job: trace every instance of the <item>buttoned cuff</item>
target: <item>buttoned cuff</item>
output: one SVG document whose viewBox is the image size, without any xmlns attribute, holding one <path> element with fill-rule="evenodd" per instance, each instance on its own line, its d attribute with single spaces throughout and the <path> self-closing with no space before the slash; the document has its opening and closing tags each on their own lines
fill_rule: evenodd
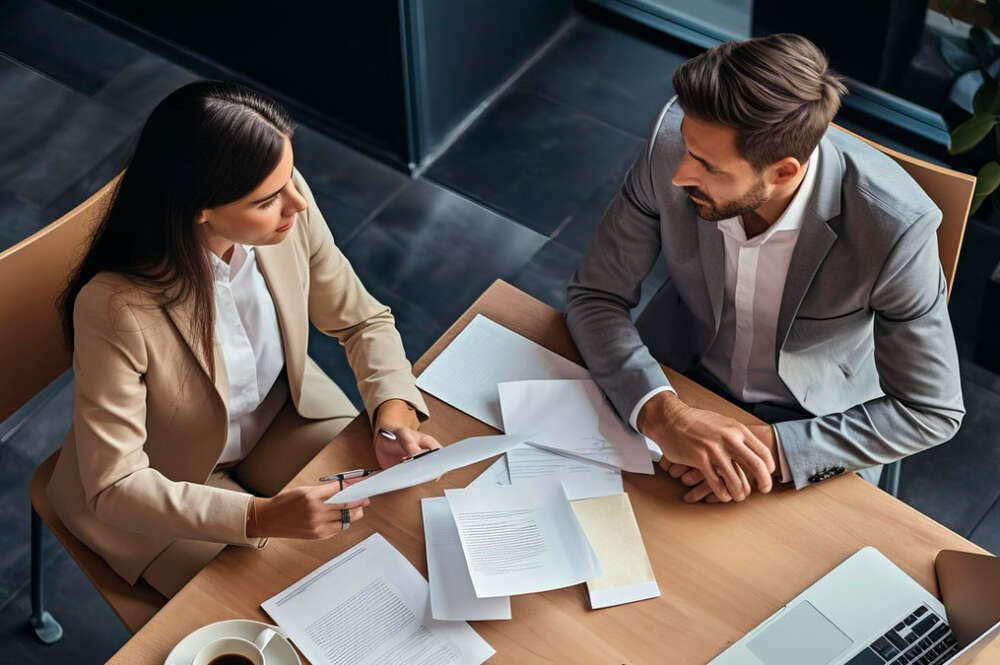
<svg viewBox="0 0 1000 665">
<path fill-rule="evenodd" d="M 772 429 L 776 440 L 776 446 L 778 457 L 778 461 L 781 474 L 780 479 L 780 483 L 787 483 L 792 481 L 791 471 L 786 458 L 780 436 L 777 428 L 772 425 Z"/>
<path fill-rule="evenodd" d="M 667 385 L 659 386 L 653 389 L 643 396 L 637 403 L 632 410 L 629 417 L 629 425 L 637 432 L 639 432 L 637 422 L 638 416 L 642 408 L 651 398 L 660 393 L 668 390 L 676 395 L 676 391 L 668 383 Z M 649 443 L 647 439 L 647 445 Z"/>
</svg>

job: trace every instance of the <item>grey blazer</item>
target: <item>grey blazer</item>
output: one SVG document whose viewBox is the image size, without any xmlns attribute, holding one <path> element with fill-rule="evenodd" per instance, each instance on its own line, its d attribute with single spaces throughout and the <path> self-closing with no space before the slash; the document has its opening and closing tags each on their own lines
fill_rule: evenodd
<svg viewBox="0 0 1000 665">
<path fill-rule="evenodd" d="M 916 183 L 889 157 L 839 129 L 829 128 L 819 145 L 817 178 L 790 265 L 780 307 L 775 349 L 778 375 L 809 418 L 775 425 L 797 488 L 840 474 L 886 463 L 949 440 L 957 430 L 964 414 L 957 355 L 946 303 L 946 287 L 935 238 L 942 213 Z M 682 372 L 697 365 L 718 331 L 724 295 L 724 240 L 715 222 L 700 220 L 683 189 L 670 182 L 685 149 L 679 128 L 684 113 L 674 97 L 660 113 L 651 136 L 603 218 L 600 228 L 568 287 L 567 317 L 570 331 L 594 377 L 625 420 L 643 395 L 667 382 L 657 360 Z M 670 277 L 634 325 L 629 313 L 638 303 L 641 283 L 658 259 L 666 262 Z"/>
</svg>

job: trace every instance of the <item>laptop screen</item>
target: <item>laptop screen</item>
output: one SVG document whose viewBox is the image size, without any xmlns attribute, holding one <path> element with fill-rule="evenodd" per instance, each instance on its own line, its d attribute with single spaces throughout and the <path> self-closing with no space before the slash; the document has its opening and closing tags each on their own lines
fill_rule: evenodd
<svg viewBox="0 0 1000 665">
<path fill-rule="evenodd" d="M 948 661 L 946 665 L 984 665 L 988 663 L 1000 662 L 993 658 L 977 661 L 977 656 L 989 650 L 995 657 L 1000 658 L 1000 621 Z"/>
</svg>

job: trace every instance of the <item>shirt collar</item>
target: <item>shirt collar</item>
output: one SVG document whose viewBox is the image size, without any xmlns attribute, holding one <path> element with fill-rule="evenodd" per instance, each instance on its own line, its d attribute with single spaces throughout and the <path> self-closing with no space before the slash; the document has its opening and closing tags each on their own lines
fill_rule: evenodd
<svg viewBox="0 0 1000 665">
<path fill-rule="evenodd" d="M 248 259 L 253 256 L 253 247 L 246 247 L 238 243 L 234 244 L 233 252 L 228 264 L 213 252 L 208 252 L 215 282 L 220 283 L 228 283 L 235 279 L 245 265 L 249 262 Z"/>
</svg>

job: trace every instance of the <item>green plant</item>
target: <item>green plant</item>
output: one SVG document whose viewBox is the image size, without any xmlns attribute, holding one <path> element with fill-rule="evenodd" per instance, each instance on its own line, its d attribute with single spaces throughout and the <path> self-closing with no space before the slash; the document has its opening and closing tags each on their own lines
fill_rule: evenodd
<svg viewBox="0 0 1000 665">
<path fill-rule="evenodd" d="M 983 27 L 974 26 L 970 29 L 967 44 L 967 51 L 974 55 L 977 68 L 982 80 L 972 100 L 972 116 L 952 129 L 949 153 L 956 154 L 966 152 L 978 145 L 992 132 L 995 138 L 995 152 L 1000 154 L 1000 115 L 997 110 L 1000 103 L 1000 84 L 997 79 L 997 71 L 1000 61 L 1000 44 L 994 41 Z M 993 195 L 991 199 L 994 210 L 1000 212 L 1000 193 L 994 194 L 1000 185 L 1000 163 L 995 158 L 979 168 L 970 214 L 975 213 L 985 200 Z M 986 0 L 985 5 L 993 19 L 994 26 L 1000 14 L 1000 0 Z M 941 0 L 941 8 L 950 19 L 955 0 Z"/>
</svg>

